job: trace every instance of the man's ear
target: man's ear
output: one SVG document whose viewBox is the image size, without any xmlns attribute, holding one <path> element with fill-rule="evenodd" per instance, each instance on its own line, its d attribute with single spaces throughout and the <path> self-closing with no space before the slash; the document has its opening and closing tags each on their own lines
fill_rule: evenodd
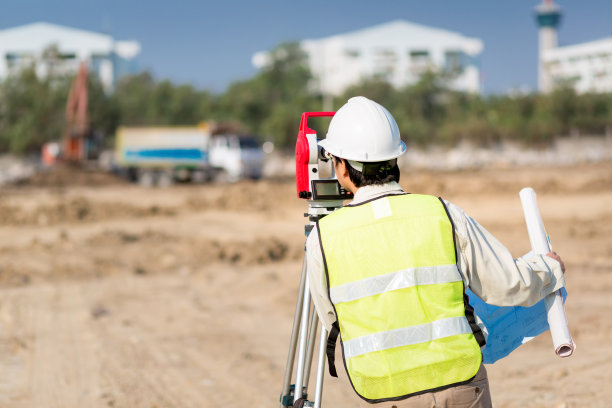
<svg viewBox="0 0 612 408">
<path fill-rule="evenodd" d="M 346 178 L 350 177 L 349 176 L 348 171 L 345 160 L 343 159 L 337 159 L 336 163 L 337 163 L 336 169 L 335 170 L 337 175 L 341 175 Z"/>
</svg>

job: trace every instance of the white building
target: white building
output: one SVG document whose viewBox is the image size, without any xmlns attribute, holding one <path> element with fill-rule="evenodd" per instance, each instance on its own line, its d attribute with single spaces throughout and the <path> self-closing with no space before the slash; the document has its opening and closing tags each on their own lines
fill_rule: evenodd
<svg viewBox="0 0 612 408">
<path fill-rule="evenodd" d="M 544 68 L 547 72 L 555 86 L 563 84 L 572 86 L 578 93 L 593 92 L 612 92 L 612 37 L 575 45 L 554 48 L 546 51 L 543 55 Z"/>
<path fill-rule="evenodd" d="M 561 21 L 562 15 L 561 9 L 558 5 L 554 4 L 553 0 L 542 0 L 544 1 L 535 8 L 536 19 L 539 29 L 538 83 L 539 92 L 549 92 L 554 89 L 555 84 L 548 70 L 545 65 L 544 56 L 549 51 L 558 47 L 558 27 Z"/>
<path fill-rule="evenodd" d="M 76 73 L 81 60 L 86 62 L 89 70 L 98 76 L 106 91 L 111 91 L 118 78 L 124 75 L 138 72 L 135 58 L 140 52 L 140 44 L 135 41 L 116 41 L 109 35 L 42 22 L 38 22 L 8 29 L 0 30 L 0 80 L 4 79 L 13 72 L 34 64 L 38 75 L 45 76 L 51 68 L 58 73 Z M 56 47 L 58 53 L 57 58 L 52 67 L 41 62 L 43 53 L 51 47 Z"/>
<path fill-rule="evenodd" d="M 612 38 L 607 38 L 585 43 L 560 47 L 558 45 L 557 32 L 562 16 L 562 9 L 552 0 L 544 0 L 535 9 L 536 19 L 539 29 L 539 61 L 538 66 L 539 76 L 538 87 L 541 92 L 548 93 L 560 86 L 572 86 L 577 93 L 593 92 L 612 92 Z"/>
<path fill-rule="evenodd" d="M 457 90 L 475 93 L 480 92 L 479 56 L 483 49 L 483 44 L 480 39 L 467 37 L 454 32 L 398 20 L 368 28 L 320 39 L 303 40 L 300 44 L 309 56 L 310 69 L 319 82 L 319 88 L 324 94 L 339 95 L 348 87 L 365 79 L 376 78 L 384 79 L 396 87 L 414 83 L 428 70 L 449 72 L 454 74 L 451 87 Z M 255 67 L 262 68 L 267 64 L 270 55 L 266 52 L 261 52 L 254 55 L 252 61 Z"/>
</svg>

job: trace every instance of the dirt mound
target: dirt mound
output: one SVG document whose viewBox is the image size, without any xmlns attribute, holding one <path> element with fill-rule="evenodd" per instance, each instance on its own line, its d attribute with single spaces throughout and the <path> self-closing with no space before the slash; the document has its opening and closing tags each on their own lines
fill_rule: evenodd
<svg viewBox="0 0 612 408">
<path fill-rule="evenodd" d="M 177 239 L 173 236 L 161 231 L 157 231 L 147 230 L 141 233 L 134 233 L 125 231 L 113 230 L 108 230 L 95 235 L 87 239 L 87 243 L 92 246 L 103 246 L 122 245 L 134 243 L 140 243 L 144 242 L 149 243 L 158 243 L 171 242 Z"/>
<path fill-rule="evenodd" d="M 288 259 L 299 259 L 303 251 L 299 248 L 290 248 L 288 244 L 277 238 L 266 238 L 268 239 L 246 242 L 232 242 L 221 244 L 217 242 L 213 241 L 213 245 L 219 248 L 217 255 L 218 260 L 245 265 L 253 265 L 281 261 Z"/>
<path fill-rule="evenodd" d="M 191 195 L 185 202 L 186 207 L 192 210 L 198 210 L 217 209 L 243 211 L 272 211 L 288 204 L 296 201 L 295 186 L 294 181 L 281 181 L 264 180 L 260 181 L 243 181 L 223 186 L 206 187 L 206 194 Z"/>
<path fill-rule="evenodd" d="M 293 247 L 277 237 L 251 237 L 243 241 L 221 241 L 214 239 L 203 239 L 193 240 L 161 231 L 147 230 L 140 232 L 132 232 L 117 230 L 106 230 L 81 241 L 73 238 L 67 230 L 60 229 L 56 241 L 44 243 L 35 238 L 26 247 L 4 247 L 0 249 L 0 286 L 19 286 L 33 282 L 98 278 L 111 275 L 124 274 L 146 275 L 155 274 L 194 273 L 216 263 L 227 263 L 242 267 L 299 259 L 303 253 L 302 247 Z M 37 258 L 28 258 L 28 253 L 37 253 Z"/>
<path fill-rule="evenodd" d="M 87 240 L 87 245 L 94 246 L 107 246 L 111 248 L 121 247 L 124 254 L 138 254 L 135 258 L 140 259 L 140 254 L 145 257 L 141 259 L 153 265 L 152 270 L 160 269 L 161 270 L 181 264 L 190 266 L 207 265 L 217 262 L 225 262 L 248 266 L 299 258 L 302 254 L 301 248 L 293 248 L 277 237 L 253 237 L 249 240 L 236 240 L 222 241 L 215 239 L 203 239 L 191 240 L 185 237 L 165 233 L 160 231 L 147 230 L 141 233 L 131 233 L 123 231 L 106 231 Z M 152 247 L 156 249 L 148 252 L 143 250 Z M 159 262 L 150 262 L 157 257 Z"/>
<path fill-rule="evenodd" d="M 612 163 L 608 162 L 585 165 L 573 167 L 530 167 L 510 170 L 501 168 L 492 168 L 476 170 L 446 171 L 437 171 L 404 169 L 401 174 L 401 183 L 406 191 L 446 196 L 450 194 L 454 195 L 463 194 L 492 194 L 517 193 L 523 188 L 529 186 L 542 193 L 592 193 L 610 189 L 612 185 Z"/>
<path fill-rule="evenodd" d="M 297 203 L 294 191 L 293 183 L 268 181 L 245 181 L 227 185 L 178 186 L 165 190 L 144 190 L 138 186 L 118 189 L 123 191 L 109 200 L 97 200 L 92 198 L 92 190 L 84 189 L 82 194 L 74 195 L 55 190 L 35 190 L 48 192 L 41 199 L 33 201 L 24 206 L 14 204 L 23 192 L 15 194 L 5 193 L 4 200 L 0 196 L 0 225 L 13 226 L 31 225 L 48 226 L 68 224 L 91 223 L 114 219 L 174 216 L 179 213 L 190 213 L 213 210 L 256 212 L 274 211 Z M 162 204 L 155 202 L 155 197 L 175 194 L 179 196 L 183 195 L 185 199 Z M 153 201 L 149 206 L 144 204 L 148 201 Z"/>
<path fill-rule="evenodd" d="M 37 187 L 58 188 L 72 186 L 104 186 L 122 184 L 127 184 L 126 180 L 110 173 L 98 170 L 69 165 L 58 165 L 51 168 L 34 174 L 30 177 L 22 180 L 16 184 L 17 186 L 32 187 Z"/>
<path fill-rule="evenodd" d="M 162 216 L 170 216 L 175 214 L 175 210 L 154 205 L 147 207 L 140 207 L 118 202 L 94 202 L 84 197 L 77 197 L 73 198 L 62 198 L 59 202 L 52 204 L 43 204 L 33 209 L 26 209 L 13 205 L 0 203 L 0 225 L 38 225 L 45 226 L 49 225 L 70 224 L 82 222 L 92 222 L 110 219 L 133 217 Z"/>
</svg>

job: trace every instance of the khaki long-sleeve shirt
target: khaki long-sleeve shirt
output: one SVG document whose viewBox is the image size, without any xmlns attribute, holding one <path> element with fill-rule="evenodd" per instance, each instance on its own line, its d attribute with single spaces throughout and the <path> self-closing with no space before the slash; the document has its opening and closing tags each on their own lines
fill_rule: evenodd
<svg viewBox="0 0 612 408">
<path fill-rule="evenodd" d="M 465 284 L 478 296 L 487 303 L 500 306 L 531 306 L 565 285 L 563 273 L 559 263 L 550 257 L 539 255 L 532 255 L 514 259 L 506 247 L 485 229 L 456 205 L 444 200 L 455 229 L 455 238 L 457 254 L 457 264 Z M 307 256 L 306 260 L 310 288 L 313 300 L 320 319 L 328 331 L 336 320 L 335 312 L 328 296 L 327 286 L 318 233 L 315 225 L 306 242 Z M 358 189 L 351 204 L 357 204 L 384 195 L 405 193 L 399 185 L 394 182 L 381 185 L 366 186 Z"/>
</svg>

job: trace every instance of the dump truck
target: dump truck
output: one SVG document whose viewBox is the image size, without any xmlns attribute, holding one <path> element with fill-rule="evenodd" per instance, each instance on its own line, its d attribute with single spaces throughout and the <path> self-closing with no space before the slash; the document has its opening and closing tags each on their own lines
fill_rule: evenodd
<svg viewBox="0 0 612 408">
<path fill-rule="evenodd" d="M 261 178 L 264 155 L 254 136 L 237 134 L 217 134 L 213 135 L 208 124 L 202 123 L 196 126 L 140 127 L 121 127 L 117 130 L 115 144 L 115 161 L 119 169 L 132 181 L 136 181 L 145 186 L 165 186 L 177 181 L 190 181 L 201 182 L 214 180 L 223 181 L 235 181 L 242 178 Z"/>
</svg>

